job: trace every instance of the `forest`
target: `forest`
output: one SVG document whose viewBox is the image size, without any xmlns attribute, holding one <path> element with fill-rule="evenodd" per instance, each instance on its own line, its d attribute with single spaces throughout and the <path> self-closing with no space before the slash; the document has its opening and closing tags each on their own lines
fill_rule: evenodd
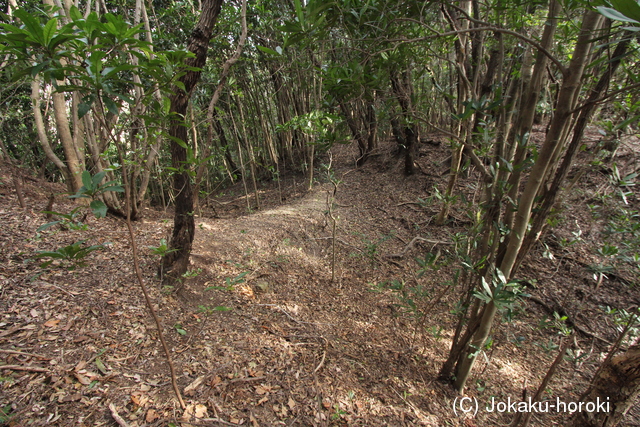
<svg viewBox="0 0 640 427">
<path fill-rule="evenodd" d="M 377 0 L 0 0 L 0 426 L 497 426 L 640 426 L 640 200 L 635 191 L 640 169 L 640 4 L 638 0 L 433 1 Z"/>
</svg>

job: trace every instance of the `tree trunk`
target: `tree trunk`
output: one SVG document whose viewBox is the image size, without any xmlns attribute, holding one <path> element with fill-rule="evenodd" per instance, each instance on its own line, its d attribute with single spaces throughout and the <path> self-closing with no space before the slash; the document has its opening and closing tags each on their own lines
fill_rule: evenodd
<svg viewBox="0 0 640 427">
<path fill-rule="evenodd" d="M 598 26 L 601 17 L 597 12 L 587 11 L 584 16 L 580 33 L 558 97 L 558 104 L 545 139 L 521 197 L 513 228 L 509 234 L 506 253 L 499 267 L 502 272 L 508 280 L 512 277 L 513 269 L 517 256 L 522 244 L 531 215 L 536 195 L 547 176 L 553 154 L 558 144 L 562 143 L 560 138 L 565 127 L 570 121 L 575 92 L 579 90 L 584 69 L 587 64 L 592 43 L 592 33 Z M 492 300 L 485 308 L 479 329 L 473 336 L 462 360 L 456 371 L 456 379 L 455 386 L 458 391 L 462 392 L 475 361 L 486 340 L 490 333 L 497 309 Z"/>
<path fill-rule="evenodd" d="M 173 176 L 173 188 L 176 195 L 175 202 L 174 225 L 170 246 L 174 251 L 168 253 L 162 260 L 163 282 L 166 286 L 176 284 L 187 269 L 195 231 L 195 224 L 193 214 L 194 200 L 187 155 L 187 128 L 184 124 L 188 103 L 192 92 L 200 78 L 201 70 L 206 62 L 208 47 L 214 25 L 220 12 L 223 0 L 203 0 L 202 5 L 202 10 L 199 20 L 190 37 L 188 50 L 194 53 L 195 57 L 188 60 L 186 65 L 199 69 L 187 71 L 180 79 L 184 86 L 184 90 L 174 87 L 174 93 L 171 97 L 171 105 L 170 110 L 173 115 L 169 130 L 172 166 L 177 169 Z M 183 145 L 176 142 L 181 141 Z"/>
<path fill-rule="evenodd" d="M 634 345 L 625 352 L 609 360 L 598 373 L 591 388 L 581 401 L 587 402 L 600 403 L 601 407 L 593 411 L 587 411 L 577 412 L 567 426 L 572 427 L 615 427 L 620 423 L 625 415 L 634 405 L 640 395 L 640 345 Z"/>
</svg>

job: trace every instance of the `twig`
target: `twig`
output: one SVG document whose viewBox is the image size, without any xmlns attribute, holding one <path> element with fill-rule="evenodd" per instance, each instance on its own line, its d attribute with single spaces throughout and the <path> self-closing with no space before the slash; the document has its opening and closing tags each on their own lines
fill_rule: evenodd
<svg viewBox="0 0 640 427">
<path fill-rule="evenodd" d="M 267 306 L 274 307 L 281 311 L 283 313 L 290 319 L 295 322 L 299 324 L 305 323 L 307 322 L 302 322 L 296 319 L 291 315 L 284 309 L 278 305 L 276 304 L 258 304 L 256 305 L 263 306 Z"/>
<path fill-rule="evenodd" d="M 265 379 L 267 377 L 265 376 L 260 376 L 258 377 L 250 377 L 231 379 L 233 380 L 228 381 L 229 384 L 231 384 L 239 382 L 245 382 L 260 381 Z"/>
<path fill-rule="evenodd" d="M 52 359 L 41 355 L 13 350 L 5 349 L 0 349 L 0 353 L 4 353 L 20 355 L 35 357 L 46 360 L 52 360 Z"/>
<path fill-rule="evenodd" d="M 120 427 L 129 427 L 129 426 L 125 420 L 119 415 L 114 404 L 110 402 L 109 406 L 109 410 L 110 408 L 112 418 L 113 418 Z"/>
<path fill-rule="evenodd" d="M 570 341 L 567 337 L 561 344 L 557 355 L 554 361 L 549 368 L 545 376 L 539 386 L 535 394 L 531 399 L 532 402 L 538 402 L 543 393 L 546 389 L 558 366 L 562 362 Z M 525 414 L 519 412 L 514 418 L 510 426 L 517 426 L 522 419 L 521 427 L 526 427 L 529 425 L 530 419 L 533 412 L 529 412 Z"/>
<path fill-rule="evenodd" d="M 122 175 L 124 179 L 125 195 L 126 222 L 132 249 L 133 261 L 136 277 L 145 299 L 146 304 L 153 318 L 157 328 L 159 338 L 167 360 L 170 370 L 172 387 L 182 409 L 186 409 L 186 405 L 178 388 L 176 374 L 170 351 L 164 338 L 162 324 L 154 308 L 151 300 L 146 289 L 140 268 L 137 247 L 135 240 L 135 236 L 131 220 L 130 191 L 127 174 L 124 170 Z M 125 164 L 123 160 L 122 147 L 118 146 L 120 150 L 121 162 Z"/>
<path fill-rule="evenodd" d="M 327 342 L 326 338 L 322 337 L 325 342 L 325 348 L 323 352 L 322 358 L 320 362 L 316 368 L 314 369 L 313 374 L 316 374 L 321 368 L 323 366 L 326 359 L 327 347 L 328 342 Z"/>
<path fill-rule="evenodd" d="M 427 239 L 419 236 L 415 236 L 410 242 L 400 253 L 388 255 L 388 257 L 393 258 L 403 258 L 408 251 L 412 249 L 416 242 L 421 241 L 431 244 L 435 245 L 452 245 L 455 243 L 451 242 L 442 241 Z"/>
<path fill-rule="evenodd" d="M 49 371 L 48 369 L 40 367 L 25 366 L 17 365 L 0 365 L 0 370 L 9 369 L 9 370 L 22 371 L 30 371 L 35 372 L 48 373 Z"/>
</svg>

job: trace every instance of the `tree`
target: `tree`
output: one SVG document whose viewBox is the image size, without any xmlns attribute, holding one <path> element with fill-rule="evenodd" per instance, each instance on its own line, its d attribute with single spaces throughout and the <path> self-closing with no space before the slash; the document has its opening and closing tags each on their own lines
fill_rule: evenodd
<svg viewBox="0 0 640 427">
<path fill-rule="evenodd" d="M 208 45 L 213 33 L 213 29 L 222 6 L 223 0 L 203 0 L 201 14 L 197 24 L 190 36 L 187 49 L 195 55 L 186 61 L 187 71 L 180 79 L 174 90 L 174 94 L 171 98 L 170 103 L 171 121 L 169 130 L 171 159 L 174 170 L 173 179 L 173 189 L 176 195 L 175 202 L 174 225 L 170 245 L 171 250 L 163 257 L 162 266 L 165 284 L 175 284 L 187 270 L 195 231 L 194 212 L 194 196 L 192 186 L 186 120 L 187 107 L 192 93 L 199 79 L 207 58 Z"/>
</svg>

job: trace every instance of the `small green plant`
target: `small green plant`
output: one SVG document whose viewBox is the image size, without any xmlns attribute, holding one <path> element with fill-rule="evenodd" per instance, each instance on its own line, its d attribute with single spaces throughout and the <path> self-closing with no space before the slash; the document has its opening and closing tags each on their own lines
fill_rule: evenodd
<svg viewBox="0 0 640 427">
<path fill-rule="evenodd" d="M 380 290 L 387 289 L 393 292 L 400 303 L 396 305 L 403 309 L 404 311 L 417 318 L 421 318 L 423 314 L 422 309 L 430 298 L 431 294 L 424 286 L 418 283 L 412 284 L 408 284 L 402 280 L 392 279 L 394 280 L 384 281 L 377 285 L 377 289 Z"/>
<path fill-rule="evenodd" d="M 175 325 L 174 323 L 174 327 L 177 333 L 183 336 L 187 334 L 187 332 L 182 326 L 180 323 L 176 323 Z"/>
<path fill-rule="evenodd" d="M 42 211 L 42 213 L 50 215 L 54 215 L 60 218 L 59 220 L 53 221 L 45 224 L 41 226 L 36 230 L 38 233 L 47 229 L 55 225 L 59 224 L 62 229 L 77 230 L 87 230 L 88 226 L 82 222 L 81 218 L 81 207 L 77 207 L 67 214 L 53 211 Z"/>
<path fill-rule="evenodd" d="M 202 268 L 196 268 L 198 269 L 188 271 L 183 274 L 182 277 L 185 278 L 189 278 L 196 277 L 202 272 Z"/>
<path fill-rule="evenodd" d="M 444 337 L 443 336 L 442 332 L 444 329 L 443 327 L 439 325 L 437 326 L 433 325 L 435 326 L 430 326 L 429 329 L 434 338 L 439 341 L 440 340 Z"/>
<path fill-rule="evenodd" d="M 149 246 L 147 247 L 151 250 L 152 254 L 162 257 L 169 253 L 177 251 L 177 249 L 169 249 L 166 239 L 165 240 L 164 238 L 160 240 L 160 245 L 155 247 L 153 246 Z"/>
<path fill-rule="evenodd" d="M 208 317 L 209 316 L 216 312 L 222 312 L 231 311 L 232 309 L 233 308 L 224 306 L 220 306 L 210 307 L 212 306 L 199 305 L 198 308 L 198 312 L 203 314 Z"/>
<path fill-rule="evenodd" d="M 364 244 L 364 256 L 370 260 L 373 267 L 375 265 L 379 254 L 379 249 L 380 245 L 390 239 L 394 236 L 393 230 L 391 233 L 382 236 L 377 239 L 373 240 L 369 239 L 366 235 L 358 233 L 361 239 Z"/>
<path fill-rule="evenodd" d="M 511 318 L 513 311 L 517 308 L 521 298 L 530 296 L 523 292 L 523 284 L 517 281 L 507 281 L 504 275 L 500 270 L 496 269 L 492 279 L 491 285 L 486 281 L 484 277 L 481 278 L 482 290 L 474 292 L 474 296 L 486 303 L 492 302 L 501 310 L 507 312 L 507 316 Z"/>
<path fill-rule="evenodd" d="M 9 425 L 9 421 L 10 422 L 13 415 L 12 414 L 14 411 L 14 407 L 10 404 L 8 404 L 0 408 L 0 425 Z"/>
<path fill-rule="evenodd" d="M 60 261 L 60 265 L 70 270 L 73 270 L 78 267 L 82 267 L 86 266 L 85 258 L 93 251 L 104 249 L 106 244 L 84 246 L 85 239 L 72 244 L 61 248 L 55 251 L 44 251 L 38 252 L 35 258 L 51 258 L 51 259 L 39 265 L 42 269 L 48 267 L 55 261 Z"/>
<path fill-rule="evenodd" d="M 541 329 L 546 329 L 553 328 L 558 330 L 561 335 L 568 336 L 571 334 L 572 330 L 567 324 L 568 316 L 553 312 L 553 319 L 551 319 L 546 316 L 540 321 L 538 327 Z"/>
<path fill-rule="evenodd" d="M 245 276 L 250 272 L 245 271 L 233 278 L 229 277 L 225 278 L 225 282 L 226 286 L 210 286 L 204 289 L 205 291 L 212 290 L 221 290 L 232 291 L 235 287 L 237 285 L 241 283 L 245 282 Z"/>
<path fill-rule="evenodd" d="M 333 420 L 337 420 L 341 418 L 342 416 L 346 414 L 346 411 L 345 411 L 341 409 L 339 404 L 335 404 L 333 407 L 335 412 L 331 415 L 331 419 Z"/>
<path fill-rule="evenodd" d="M 544 342 L 540 343 L 536 342 L 535 345 L 536 345 L 542 349 L 545 353 L 550 354 L 556 351 L 559 347 L 553 340 L 552 338 L 549 338 L 548 342 Z"/>
<path fill-rule="evenodd" d="M 101 184 L 107 172 L 103 171 L 99 172 L 93 176 L 86 169 L 82 174 L 82 178 L 83 186 L 78 190 L 76 194 L 69 196 L 71 198 L 88 198 L 92 199 L 90 206 L 94 214 L 98 218 L 102 218 L 106 216 L 108 208 L 102 201 L 97 199 L 97 197 L 104 193 L 110 191 L 123 193 L 125 189 L 114 181 L 109 181 L 103 184 Z"/>
</svg>

